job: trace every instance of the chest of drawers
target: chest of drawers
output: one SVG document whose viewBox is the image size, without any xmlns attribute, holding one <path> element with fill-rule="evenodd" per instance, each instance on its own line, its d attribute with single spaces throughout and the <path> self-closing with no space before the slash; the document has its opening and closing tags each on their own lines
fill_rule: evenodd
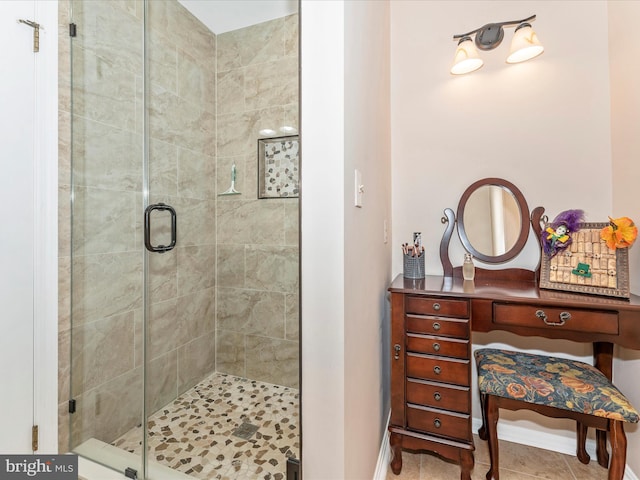
<svg viewBox="0 0 640 480">
<path fill-rule="evenodd" d="M 461 464 L 462 478 L 470 478 L 470 471 L 473 466 L 473 443 L 471 431 L 470 299 L 453 299 L 434 296 L 391 293 L 392 317 L 391 334 L 393 353 L 391 368 L 392 397 L 391 404 L 390 441 L 393 457 L 391 464 L 392 471 L 398 475 L 402 467 L 401 452 L 403 448 L 431 451 Z"/>
</svg>

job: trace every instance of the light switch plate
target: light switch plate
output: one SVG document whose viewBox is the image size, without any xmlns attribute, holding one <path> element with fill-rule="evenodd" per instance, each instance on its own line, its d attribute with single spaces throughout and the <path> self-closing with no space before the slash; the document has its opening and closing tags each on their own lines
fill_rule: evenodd
<svg viewBox="0 0 640 480">
<path fill-rule="evenodd" d="M 355 169 L 355 185 L 354 183 L 355 191 L 355 201 L 354 199 L 355 206 L 361 208 L 363 204 L 364 185 L 362 183 L 362 177 L 361 172 L 357 169 Z"/>
</svg>

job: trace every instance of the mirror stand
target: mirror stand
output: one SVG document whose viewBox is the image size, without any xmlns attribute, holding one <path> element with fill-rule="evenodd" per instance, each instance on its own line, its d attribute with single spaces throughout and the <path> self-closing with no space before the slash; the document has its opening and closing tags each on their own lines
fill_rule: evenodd
<svg viewBox="0 0 640 480">
<path fill-rule="evenodd" d="M 455 227 L 464 249 L 476 259 L 487 264 L 499 264 L 504 263 L 518 256 L 526 244 L 530 230 L 539 238 L 542 231 L 544 207 L 536 207 L 530 214 L 525 198 L 517 187 L 504 179 L 496 178 L 487 178 L 478 181 L 468 187 L 463 194 L 459 203 L 457 214 L 450 208 L 445 208 L 441 222 L 446 225 L 440 244 L 440 257 L 445 279 L 462 278 L 462 266 L 454 267 L 449 256 L 449 246 Z M 505 243 L 504 238 L 497 252 L 478 247 L 483 240 L 474 225 L 486 218 L 496 218 L 496 210 L 502 213 L 503 209 L 512 211 L 511 217 L 500 225 L 503 230 L 502 235 L 511 239 Z M 517 268 L 491 269 L 475 268 L 475 280 L 515 280 L 536 282 L 539 278 L 540 260 L 536 269 L 530 270 Z M 498 197 L 505 197 L 505 206 L 500 199 L 498 206 L 491 202 L 491 211 L 484 215 L 478 205 L 484 205 L 487 187 L 498 192 Z M 504 230 L 512 230 L 505 234 Z M 483 218 L 477 220 L 478 215 Z"/>
</svg>

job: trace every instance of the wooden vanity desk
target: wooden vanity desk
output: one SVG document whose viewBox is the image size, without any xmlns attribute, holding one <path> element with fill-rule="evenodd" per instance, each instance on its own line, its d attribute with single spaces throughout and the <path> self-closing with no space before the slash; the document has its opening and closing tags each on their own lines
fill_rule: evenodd
<svg viewBox="0 0 640 480">
<path fill-rule="evenodd" d="M 513 183 L 499 178 L 486 178 L 473 183 L 462 195 L 455 214 L 451 208 L 445 208 L 442 223 L 445 227 L 440 246 L 440 258 L 444 275 L 413 279 L 398 275 L 389 288 L 391 308 L 391 392 L 390 445 L 392 453 L 391 470 L 398 475 L 402 467 L 402 450 L 430 451 L 461 464 L 461 480 L 468 480 L 474 464 L 471 401 L 473 360 L 471 353 L 474 332 L 508 331 L 518 335 L 568 340 L 593 344 L 594 363 L 611 381 L 614 344 L 640 351 L 640 297 L 620 298 L 537 288 L 541 269 L 495 268 L 518 257 L 526 244 L 531 231 L 539 239 L 547 222 L 542 206 L 530 211 L 523 194 Z M 464 249 L 478 261 L 494 268 L 476 268 L 473 283 L 463 282 L 460 261 L 452 262 L 448 246 L 455 230 Z M 599 465 L 607 466 L 606 432 L 597 431 L 597 456 Z"/>
<path fill-rule="evenodd" d="M 471 354 L 473 332 L 509 331 L 515 334 L 593 343 L 595 365 L 611 379 L 613 344 L 640 350 L 640 297 L 633 295 L 627 300 L 543 290 L 539 290 L 535 281 L 507 280 L 476 278 L 473 283 L 464 282 L 461 278 L 437 276 L 414 280 L 398 275 L 389 288 L 391 295 L 391 402 L 390 443 L 393 457 L 390 468 L 398 475 L 402 467 L 401 449 L 431 451 L 461 464 L 461 480 L 469 479 L 474 464 L 471 405 L 471 370 L 474 366 Z"/>
</svg>

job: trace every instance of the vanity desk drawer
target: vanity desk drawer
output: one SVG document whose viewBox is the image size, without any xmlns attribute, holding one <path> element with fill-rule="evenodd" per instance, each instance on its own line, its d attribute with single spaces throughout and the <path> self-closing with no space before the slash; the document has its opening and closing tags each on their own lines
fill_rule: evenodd
<svg viewBox="0 0 640 480">
<path fill-rule="evenodd" d="M 426 317 L 408 314 L 406 316 L 406 331 L 408 332 L 460 338 L 465 339 L 469 339 L 469 319 L 463 319 L 431 317 Z"/>
<path fill-rule="evenodd" d="M 470 363 L 470 359 L 456 359 L 434 356 L 411 353 L 407 353 L 406 362 L 406 373 L 407 377 L 411 377 L 464 386 L 469 386 L 470 378 L 470 372 L 469 367 Z"/>
<path fill-rule="evenodd" d="M 470 402 L 469 387 L 450 385 L 410 378 L 408 377 L 406 387 L 406 400 L 408 403 L 417 404 L 464 413 L 470 413 Z"/>
<path fill-rule="evenodd" d="M 405 298 L 405 312 L 426 315 L 435 315 L 447 317 L 469 318 L 469 300 L 447 299 L 434 297 L 420 296 L 415 296 L 407 295 Z"/>
<path fill-rule="evenodd" d="M 453 338 L 445 338 L 429 335 L 424 335 L 409 333 L 406 336 L 406 345 L 407 351 L 435 355 L 465 359 L 469 357 L 469 340 Z"/>
<path fill-rule="evenodd" d="M 619 331 L 618 313 L 609 311 L 586 310 L 574 308 L 564 308 L 517 304 L 503 304 L 495 302 L 493 306 L 493 323 L 497 324 L 506 325 L 548 329 L 553 328 L 580 332 L 597 333 L 617 335 Z"/>
<path fill-rule="evenodd" d="M 407 425 L 409 429 L 415 430 L 455 439 L 471 440 L 471 432 L 470 415 L 444 411 L 428 407 L 424 407 L 419 405 L 407 404 L 406 412 L 407 416 Z"/>
</svg>

